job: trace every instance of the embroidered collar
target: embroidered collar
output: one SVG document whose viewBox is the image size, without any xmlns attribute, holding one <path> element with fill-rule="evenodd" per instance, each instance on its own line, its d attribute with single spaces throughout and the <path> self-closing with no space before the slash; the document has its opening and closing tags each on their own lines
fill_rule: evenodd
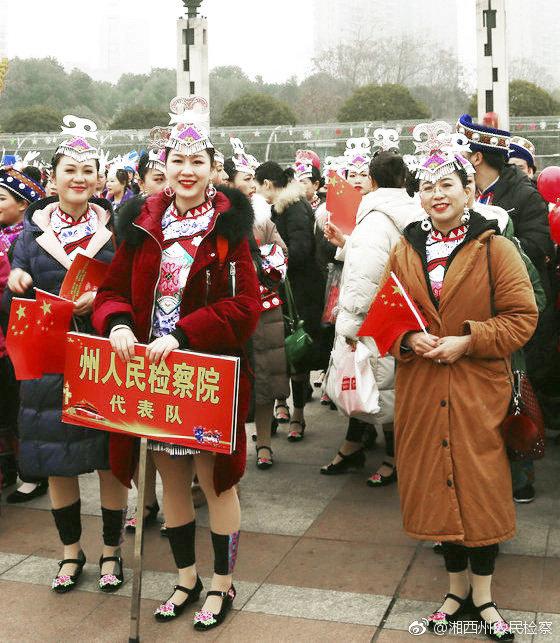
<svg viewBox="0 0 560 643">
<path fill-rule="evenodd" d="M 479 190 L 478 193 L 481 196 L 485 196 L 494 192 L 495 190 L 496 185 L 498 182 L 500 177 L 498 176 L 495 180 L 488 185 L 484 190 Z"/>
<path fill-rule="evenodd" d="M 456 241 L 462 239 L 466 236 L 468 229 L 468 225 L 462 225 L 451 230 L 445 235 L 441 232 L 434 228 L 431 232 L 429 241 L 436 242 L 441 242 Z"/>
<path fill-rule="evenodd" d="M 0 229 L 0 251 L 7 251 L 23 230 L 23 221 L 17 223 L 10 226 L 6 226 Z"/>
<path fill-rule="evenodd" d="M 91 207 L 88 207 L 85 213 L 76 219 L 69 214 L 64 212 L 58 204 L 51 216 L 51 225 L 53 228 L 59 228 L 77 225 L 81 224 L 90 219 L 93 213 Z"/>
<path fill-rule="evenodd" d="M 213 206 L 212 200 L 208 200 L 200 205 L 194 208 L 189 209 L 184 213 L 180 213 L 177 208 L 174 200 L 170 207 L 169 212 L 171 215 L 178 219 L 195 218 L 203 215 L 207 213 Z"/>
<path fill-rule="evenodd" d="M 314 211 L 316 210 L 321 203 L 321 199 L 316 193 L 310 203 L 311 206 Z"/>
</svg>

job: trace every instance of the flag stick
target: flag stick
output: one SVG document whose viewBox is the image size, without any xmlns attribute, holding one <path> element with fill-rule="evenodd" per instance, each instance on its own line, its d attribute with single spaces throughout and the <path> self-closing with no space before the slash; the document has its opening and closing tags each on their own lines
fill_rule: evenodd
<svg viewBox="0 0 560 643">
<path fill-rule="evenodd" d="M 421 328 L 427 337 L 429 337 L 427 330 L 423 321 L 409 297 L 401 283 L 397 277 L 394 272 L 390 272 L 391 276 L 395 282 L 398 286 L 406 302 L 410 309 L 413 313 Z"/>
<path fill-rule="evenodd" d="M 134 550 L 133 575 L 133 581 L 131 597 L 129 643 L 139 643 L 140 608 L 142 577 L 143 534 L 144 520 L 145 492 L 146 472 L 147 450 L 147 438 L 141 438 L 138 468 L 136 522 Z"/>
</svg>

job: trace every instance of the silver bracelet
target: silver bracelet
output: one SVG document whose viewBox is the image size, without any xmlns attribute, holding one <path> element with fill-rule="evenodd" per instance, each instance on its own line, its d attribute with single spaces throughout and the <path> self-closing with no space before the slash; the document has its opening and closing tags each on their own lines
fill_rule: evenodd
<svg viewBox="0 0 560 643">
<path fill-rule="evenodd" d="M 132 330 L 131 327 L 126 324 L 118 324 L 120 325 L 116 325 L 111 329 L 110 334 L 110 335 L 115 331 L 121 329 L 125 329 Z"/>
</svg>

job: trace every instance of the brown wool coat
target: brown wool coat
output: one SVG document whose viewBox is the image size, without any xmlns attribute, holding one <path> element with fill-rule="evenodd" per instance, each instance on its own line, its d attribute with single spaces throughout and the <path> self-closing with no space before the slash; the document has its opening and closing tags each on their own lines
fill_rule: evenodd
<svg viewBox="0 0 560 643">
<path fill-rule="evenodd" d="M 429 332 L 440 337 L 466 334 L 470 328 L 471 342 L 467 355 L 451 365 L 439 365 L 433 361 L 400 351 L 401 336 L 390 351 L 399 360 L 396 375 L 395 437 L 400 499 L 405 531 L 411 537 L 422 540 L 459 541 L 471 547 L 497 543 L 513 538 L 515 531 L 515 512 L 512 497 L 510 467 L 499 428 L 507 413 L 511 395 L 511 387 L 506 358 L 529 340 L 536 326 L 538 313 L 527 271 L 513 243 L 487 229 L 475 237 L 465 241 L 447 268 L 438 310 L 431 299 L 421 257 L 408 239 L 402 238 L 391 254 L 386 273 L 394 271 L 412 298 L 419 304 L 428 323 Z M 498 316 L 491 316 L 486 245 L 489 241 L 495 304 Z"/>
<path fill-rule="evenodd" d="M 284 323 L 282 307 L 269 310 L 263 310 L 253 337 L 254 363 L 254 388 L 255 402 L 258 406 L 272 402 L 276 399 L 283 399 L 289 396 L 290 390 L 287 364 L 284 343 Z M 253 233 L 259 246 L 273 243 L 280 245 L 286 257 L 288 254 L 287 248 L 275 225 L 270 219 L 254 222 Z"/>
</svg>

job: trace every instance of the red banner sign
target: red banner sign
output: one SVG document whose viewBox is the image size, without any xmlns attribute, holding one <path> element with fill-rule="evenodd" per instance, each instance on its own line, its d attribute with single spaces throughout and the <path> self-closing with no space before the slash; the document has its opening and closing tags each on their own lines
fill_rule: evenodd
<svg viewBox="0 0 560 643">
<path fill-rule="evenodd" d="M 112 349 L 109 340 L 78 333 L 68 333 L 64 377 L 62 416 L 64 422 L 97 429 L 128 434 L 213 452 L 231 454 L 235 448 L 235 437 L 239 375 L 239 358 L 175 350 L 163 362 L 152 365 L 145 356 L 145 345 L 136 344 L 134 358 L 128 363 L 123 363 Z"/>
</svg>

